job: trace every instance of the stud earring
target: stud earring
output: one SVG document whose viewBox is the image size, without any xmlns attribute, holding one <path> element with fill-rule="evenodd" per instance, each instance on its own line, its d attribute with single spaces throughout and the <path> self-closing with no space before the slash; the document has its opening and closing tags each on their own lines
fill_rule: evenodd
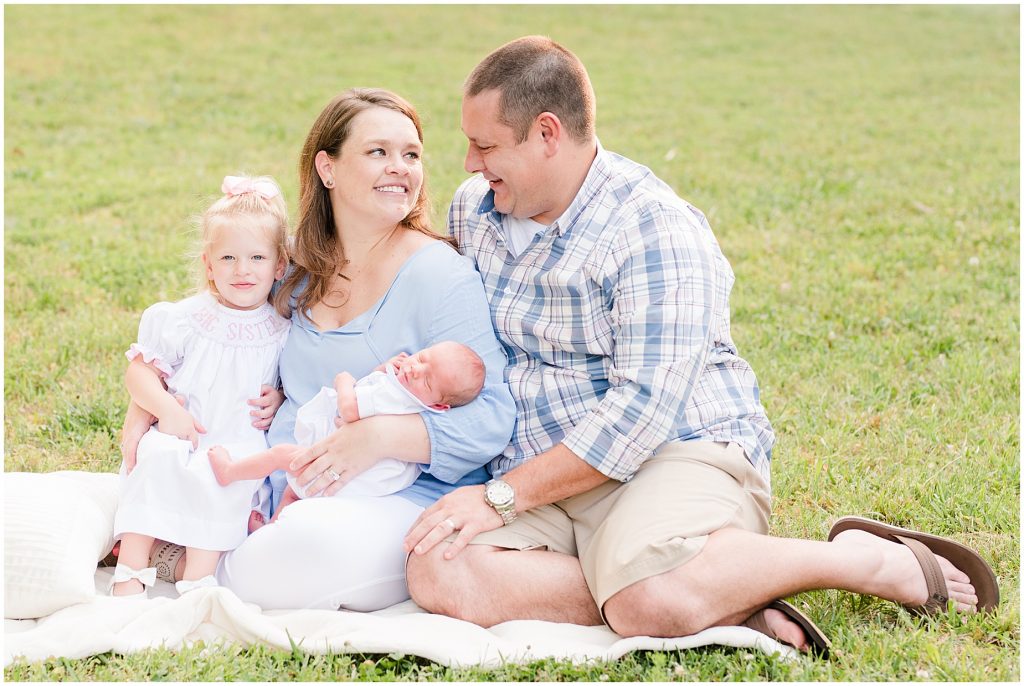
<svg viewBox="0 0 1024 686">
<path fill-rule="evenodd" d="M 333 178 L 328 180 L 324 181 L 324 186 L 328 189 L 332 189 L 334 186 L 334 182 Z"/>
</svg>

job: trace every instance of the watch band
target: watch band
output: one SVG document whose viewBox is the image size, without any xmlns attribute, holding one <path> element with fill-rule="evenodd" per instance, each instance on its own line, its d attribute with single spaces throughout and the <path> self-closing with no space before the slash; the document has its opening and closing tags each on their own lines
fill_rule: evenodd
<svg viewBox="0 0 1024 686">
<path fill-rule="evenodd" d="M 517 519 L 517 513 L 515 509 L 514 503 L 510 503 L 503 506 L 494 505 L 493 507 L 502 518 L 504 525 L 508 525 Z"/>
</svg>

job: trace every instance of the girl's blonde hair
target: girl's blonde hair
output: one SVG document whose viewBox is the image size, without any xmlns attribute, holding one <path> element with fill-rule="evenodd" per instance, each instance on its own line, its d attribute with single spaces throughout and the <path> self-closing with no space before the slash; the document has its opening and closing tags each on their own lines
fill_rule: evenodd
<svg viewBox="0 0 1024 686">
<path fill-rule="evenodd" d="M 308 276 L 308 282 L 297 299 L 297 310 L 302 313 L 329 295 L 331 279 L 346 262 L 337 238 L 329 192 L 324 186 L 315 167 L 315 157 L 321 149 L 336 160 L 351 131 L 353 121 L 362 112 L 378 107 L 396 111 L 407 117 L 415 126 L 419 140 L 423 143 L 423 132 L 419 117 L 412 105 L 398 95 L 383 89 L 352 88 L 336 96 L 321 112 L 308 134 L 299 159 L 299 212 L 292 251 L 293 268 L 274 298 L 274 303 L 282 317 L 290 315 L 290 299 L 297 286 Z M 403 228 L 416 231 L 454 245 L 454 241 L 440 236 L 430 228 L 430 208 L 425 178 L 414 209 L 398 224 Z"/>
<path fill-rule="evenodd" d="M 288 225 L 287 208 L 280 187 L 271 176 L 226 176 L 221 188 L 224 195 L 213 203 L 199 218 L 199 253 L 196 260 L 198 271 L 198 290 L 218 294 L 215 283 L 207 277 L 207 271 L 199 256 L 207 253 L 214 239 L 214 226 L 221 221 L 235 222 L 240 221 L 251 222 L 266 232 L 277 251 L 276 259 L 288 261 Z"/>
</svg>

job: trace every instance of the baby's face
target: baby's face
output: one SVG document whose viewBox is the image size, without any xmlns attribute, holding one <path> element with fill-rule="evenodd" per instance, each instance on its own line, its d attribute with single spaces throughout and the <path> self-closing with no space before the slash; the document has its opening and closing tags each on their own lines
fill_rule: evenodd
<svg viewBox="0 0 1024 686">
<path fill-rule="evenodd" d="M 426 405 L 438 409 L 449 409 L 450 406 L 441 402 L 444 397 L 450 393 L 450 389 L 454 388 L 457 380 L 457 365 L 450 355 L 434 348 L 427 348 L 405 358 L 396 366 L 396 376 L 399 382 L 418 399 Z"/>
</svg>

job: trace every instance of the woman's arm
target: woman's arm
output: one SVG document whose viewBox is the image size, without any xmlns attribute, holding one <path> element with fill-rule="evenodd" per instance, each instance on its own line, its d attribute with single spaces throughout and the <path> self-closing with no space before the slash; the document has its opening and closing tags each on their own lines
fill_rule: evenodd
<svg viewBox="0 0 1024 686">
<path fill-rule="evenodd" d="M 504 376 L 507 358 L 495 336 L 489 309 L 480 277 L 467 259 L 459 256 L 456 264 L 446 269 L 446 284 L 443 291 L 432 296 L 438 304 L 431 313 L 429 345 L 446 340 L 463 343 L 475 351 L 484 362 L 486 371 L 484 387 L 477 398 L 469 404 L 440 413 L 422 413 L 423 420 L 430 440 L 430 459 L 424 470 L 443 482 L 454 483 L 500 454 L 508 445 L 514 427 L 516 414 L 515 404 Z"/>
</svg>

